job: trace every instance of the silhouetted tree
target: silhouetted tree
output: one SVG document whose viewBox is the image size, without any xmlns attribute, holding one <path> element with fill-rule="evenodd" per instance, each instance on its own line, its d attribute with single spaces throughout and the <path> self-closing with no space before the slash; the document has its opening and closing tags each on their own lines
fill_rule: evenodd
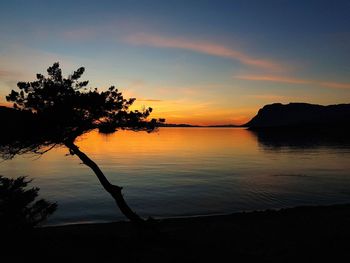
<svg viewBox="0 0 350 263">
<path fill-rule="evenodd" d="M 0 228 L 2 231 L 20 231 L 28 229 L 37 225 L 44 221 L 44 220 L 56 210 L 58 204 L 49 202 L 43 199 L 37 200 L 39 188 L 36 187 L 27 189 L 28 184 L 32 181 L 24 177 L 19 177 L 15 179 L 12 179 L 0 176 Z"/>
<path fill-rule="evenodd" d="M 77 137 L 94 129 L 98 129 L 102 132 L 113 132 L 120 128 L 138 131 L 152 131 L 155 127 L 157 120 L 146 121 L 147 117 L 151 114 L 152 108 L 147 108 L 141 111 L 129 109 L 135 99 L 125 99 L 122 94 L 113 86 L 105 91 L 100 91 L 86 88 L 88 81 L 78 81 L 84 72 L 84 67 L 80 68 L 66 78 L 63 78 L 59 63 L 55 63 L 47 71 L 47 77 L 37 73 L 37 80 L 30 82 L 19 82 L 17 85 L 20 91 L 13 91 L 5 98 L 10 102 L 14 103 L 13 107 L 21 111 L 32 112 L 33 117 L 31 127 L 21 133 L 20 139 L 11 141 L 11 143 L 2 145 L 3 158 L 11 158 L 16 155 L 29 152 L 37 154 L 42 154 L 57 146 L 66 146 L 69 150 L 70 154 L 78 156 L 84 164 L 91 168 L 104 188 L 115 200 L 123 214 L 133 222 L 143 222 L 142 218 L 132 211 L 125 201 L 122 194 L 122 187 L 111 184 L 96 163 L 87 156 L 74 142 Z"/>
</svg>

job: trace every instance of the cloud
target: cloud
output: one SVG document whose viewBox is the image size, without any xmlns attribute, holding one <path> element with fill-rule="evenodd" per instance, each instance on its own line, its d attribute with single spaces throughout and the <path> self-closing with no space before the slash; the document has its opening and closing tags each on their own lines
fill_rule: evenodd
<svg viewBox="0 0 350 263">
<path fill-rule="evenodd" d="M 338 89 L 350 89 L 350 83 L 346 83 L 332 82 L 319 82 L 319 85 L 326 87 Z"/>
<path fill-rule="evenodd" d="M 279 71 L 283 70 L 283 66 L 271 60 L 254 57 L 242 52 L 226 46 L 210 42 L 194 40 L 190 40 L 182 38 L 177 38 L 165 37 L 156 35 L 148 34 L 135 34 L 127 36 L 124 40 L 130 44 L 139 45 L 144 45 L 153 47 L 168 48 L 173 48 L 189 50 L 196 52 L 230 59 L 239 61 L 243 64 L 254 67 L 261 68 L 273 71 Z"/>
<path fill-rule="evenodd" d="M 285 96 L 280 95 L 266 94 L 260 94 L 256 95 L 249 95 L 248 97 L 264 100 L 275 101 L 282 100 L 288 98 Z"/>
<path fill-rule="evenodd" d="M 137 101 L 142 102 L 161 102 L 164 100 L 154 99 L 137 99 Z"/>
<path fill-rule="evenodd" d="M 335 89 L 350 89 L 350 83 L 336 82 L 329 82 L 314 80 L 305 79 L 289 77 L 280 76 L 268 75 L 242 75 L 240 76 L 234 76 L 234 78 L 244 80 L 257 81 L 261 81 L 274 82 L 291 84 L 304 85 L 312 85 L 325 87 Z"/>
<path fill-rule="evenodd" d="M 9 75 L 9 72 L 8 72 L 4 70 L 0 70 L 0 77 L 5 77 Z"/>
<path fill-rule="evenodd" d="M 21 75 L 20 74 L 20 73 L 16 71 L 12 70 L 4 70 L 0 68 L 0 79 L 11 79 L 15 76 Z"/>
</svg>

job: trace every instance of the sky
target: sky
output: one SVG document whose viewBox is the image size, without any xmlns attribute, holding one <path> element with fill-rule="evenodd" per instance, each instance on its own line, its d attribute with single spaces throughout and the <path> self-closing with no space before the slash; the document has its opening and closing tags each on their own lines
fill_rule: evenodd
<svg viewBox="0 0 350 263">
<path fill-rule="evenodd" d="M 151 106 L 154 110 L 152 117 L 165 117 L 168 123 L 186 123 L 203 125 L 222 124 L 243 124 L 253 117 L 262 106 L 273 103 L 305 102 L 324 105 L 350 103 L 350 0 L 291 0 L 193 1 L 141 1 L 103 1 L 65 1 L 35 1 L 1 0 L 0 5 L 0 104 L 6 105 L 5 97 L 16 85 L 17 81 L 33 81 L 37 73 L 45 73 L 47 68 L 57 61 L 66 76 L 83 65 L 86 70 L 82 78 L 89 81 L 89 86 L 103 90 L 115 85 L 126 97 L 136 97 L 135 108 Z"/>
</svg>

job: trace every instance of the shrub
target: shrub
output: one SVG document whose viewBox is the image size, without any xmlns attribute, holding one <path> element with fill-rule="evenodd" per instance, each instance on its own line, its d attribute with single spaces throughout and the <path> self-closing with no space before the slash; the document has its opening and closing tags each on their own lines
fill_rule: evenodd
<svg viewBox="0 0 350 263">
<path fill-rule="evenodd" d="M 37 199 L 38 197 L 39 188 L 37 187 L 28 188 L 28 186 L 32 180 L 28 180 L 27 177 L 19 177 L 15 179 L 0 176 L 0 228 L 2 228 L 6 231 L 19 231 L 29 229 L 42 223 L 49 215 L 53 214 L 57 207 L 57 204 L 49 202 L 44 199 Z"/>
</svg>

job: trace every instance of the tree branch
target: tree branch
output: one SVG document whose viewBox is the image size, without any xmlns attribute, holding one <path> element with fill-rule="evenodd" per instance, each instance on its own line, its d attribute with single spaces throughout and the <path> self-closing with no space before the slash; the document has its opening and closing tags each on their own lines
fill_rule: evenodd
<svg viewBox="0 0 350 263">
<path fill-rule="evenodd" d="M 97 164 L 93 161 L 84 153 L 72 142 L 65 142 L 66 147 L 68 147 L 71 153 L 76 155 L 80 158 L 83 163 L 92 169 L 98 178 L 100 182 L 106 191 L 111 194 L 111 195 L 115 200 L 118 206 L 124 215 L 131 221 L 135 223 L 144 223 L 145 221 L 134 212 L 131 209 L 127 204 L 121 192 L 122 191 L 122 187 L 115 185 L 111 184 L 100 169 Z"/>
</svg>

